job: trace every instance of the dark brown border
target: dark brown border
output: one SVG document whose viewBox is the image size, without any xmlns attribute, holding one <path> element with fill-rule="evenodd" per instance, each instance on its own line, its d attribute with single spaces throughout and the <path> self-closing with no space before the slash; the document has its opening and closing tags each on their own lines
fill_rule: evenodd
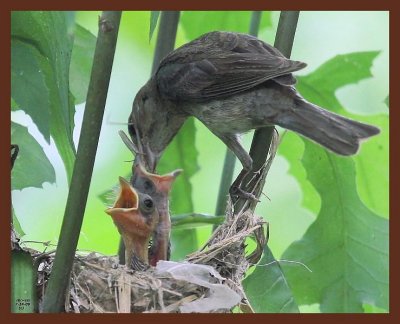
<svg viewBox="0 0 400 324">
<path fill-rule="evenodd" d="M 36 322 L 41 323 L 53 321 L 79 322 L 84 323 L 93 319 L 97 323 L 106 323 L 112 321 L 117 323 L 148 322 L 175 322 L 179 321 L 202 322 L 208 321 L 223 322 L 255 321 L 259 322 L 292 320 L 296 322 L 317 323 L 341 323 L 345 321 L 360 322 L 393 322 L 395 318 L 399 318 L 399 308 L 398 298 L 400 269 L 397 255 L 399 250 L 400 240 L 398 233 L 400 215 L 398 185 L 400 181 L 398 167 L 400 165 L 398 135 L 399 107 L 398 109 L 400 87 L 396 71 L 400 71 L 398 43 L 400 26 L 399 25 L 400 16 L 394 1 L 362 1 L 350 0 L 340 3 L 317 1 L 293 1 L 289 0 L 257 1 L 252 0 L 232 2 L 225 4 L 207 0 L 199 1 L 154 0 L 150 2 L 143 2 L 126 0 L 100 1 L 92 1 L 72 0 L 62 3 L 58 1 L 45 1 L 19 0 L 12 3 L 1 2 L 1 39 L 6 43 L 1 52 L 2 56 L 1 60 L 2 70 L 1 79 L 2 99 L 0 138 L 2 151 L 1 158 L 1 186 L 3 214 L 0 218 L 2 233 L 1 237 L 3 250 L 1 264 L 1 276 L 3 280 L 0 306 L 2 318 L 7 322 L 20 321 L 26 323 Z M 391 254 L 390 263 L 390 314 L 309 314 L 293 315 L 263 314 L 247 315 L 243 314 L 233 315 L 207 314 L 185 315 L 167 315 L 163 314 L 155 315 L 105 315 L 61 314 L 57 315 L 39 314 L 10 314 L 10 260 L 9 245 L 10 178 L 9 174 L 10 166 L 9 152 L 10 138 L 9 108 L 10 80 L 10 10 L 99 10 L 104 10 L 242 10 L 379 10 L 390 10 L 390 63 L 391 67 L 390 80 L 390 101 L 391 105 L 390 120 L 390 140 L 391 144 L 390 157 L 390 247 Z"/>
</svg>

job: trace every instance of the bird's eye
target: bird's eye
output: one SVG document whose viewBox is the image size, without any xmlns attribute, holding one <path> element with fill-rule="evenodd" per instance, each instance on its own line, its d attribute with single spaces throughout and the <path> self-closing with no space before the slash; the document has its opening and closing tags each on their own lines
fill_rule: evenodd
<svg viewBox="0 0 400 324">
<path fill-rule="evenodd" d="M 152 209 L 154 207 L 154 203 L 153 203 L 152 199 L 148 198 L 145 198 L 143 202 L 147 209 Z"/>
<path fill-rule="evenodd" d="M 152 181 L 146 179 L 143 184 L 144 188 L 144 192 L 150 194 L 154 192 L 154 183 L 153 185 Z"/>
<path fill-rule="evenodd" d="M 136 139 L 136 132 L 133 121 L 132 116 L 132 114 L 129 118 L 128 123 L 128 131 L 130 135 L 133 140 Z"/>
<path fill-rule="evenodd" d="M 142 98 L 142 103 L 145 103 L 147 101 L 148 97 L 147 95 L 143 95 Z"/>
</svg>

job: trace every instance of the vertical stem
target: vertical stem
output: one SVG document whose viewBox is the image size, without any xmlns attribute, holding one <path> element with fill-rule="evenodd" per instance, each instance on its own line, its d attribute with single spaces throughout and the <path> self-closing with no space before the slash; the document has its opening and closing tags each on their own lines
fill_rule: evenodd
<svg viewBox="0 0 400 324">
<path fill-rule="evenodd" d="M 225 214 L 226 207 L 227 201 L 227 195 L 232 182 L 236 159 L 236 157 L 227 147 L 226 149 L 224 163 L 219 190 L 216 208 L 215 215 L 217 216 Z M 253 11 L 252 13 L 249 30 L 249 33 L 254 36 L 258 36 L 259 27 L 262 15 L 262 11 Z M 218 225 L 213 225 L 213 229 L 214 231 Z"/>
<path fill-rule="evenodd" d="M 44 299 L 43 306 L 43 312 L 60 312 L 64 310 L 65 297 L 70 279 L 70 275 L 84 214 L 100 132 L 113 62 L 121 15 L 120 11 L 104 11 L 101 16 L 99 22 L 99 29 L 85 109 L 77 154 L 72 176 L 65 212 L 53 267 Z"/>
<path fill-rule="evenodd" d="M 260 22 L 261 22 L 262 11 L 253 11 L 252 13 L 249 30 L 249 34 L 253 36 L 257 36 L 259 31 Z"/>
<path fill-rule="evenodd" d="M 274 127 L 266 127 L 255 130 L 250 151 L 250 155 L 253 160 L 252 172 L 249 173 L 242 183 L 243 190 L 246 191 L 246 185 L 252 177 L 252 173 L 259 171 L 266 161 L 270 147 L 273 133 L 274 131 Z M 299 11 L 282 11 L 280 15 L 274 46 L 283 53 L 286 57 L 290 57 L 299 15 Z M 235 211 L 239 211 L 243 206 L 245 200 L 241 199 L 235 206 Z M 262 188 L 265 182 L 265 178 L 264 178 L 260 187 Z M 255 208 L 255 204 L 253 204 L 253 208 Z"/>
<path fill-rule="evenodd" d="M 152 76 L 156 71 L 160 62 L 166 55 L 174 49 L 175 42 L 177 30 L 178 25 L 180 16 L 180 11 L 164 11 L 161 13 L 157 41 L 153 62 L 152 71 Z"/>
</svg>

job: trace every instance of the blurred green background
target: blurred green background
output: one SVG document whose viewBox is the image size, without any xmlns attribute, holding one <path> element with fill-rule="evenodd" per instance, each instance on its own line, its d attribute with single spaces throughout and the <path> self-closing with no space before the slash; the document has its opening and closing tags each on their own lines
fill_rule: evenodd
<svg viewBox="0 0 400 324">
<path fill-rule="evenodd" d="M 96 251 L 107 254 L 116 254 L 119 236 L 111 218 L 104 213 L 105 206 L 97 196 L 115 185 L 119 176 L 130 174 L 132 157 L 118 136 L 118 130 L 127 128 L 126 124 L 135 94 L 150 76 L 156 33 L 149 43 L 149 11 L 123 13 L 107 103 L 83 226 L 78 246 L 79 250 Z M 336 94 L 337 98 L 348 111 L 363 114 L 389 113 L 384 101 L 388 94 L 389 12 L 320 12 L 301 12 L 292 53 L 292 59 L 306 62 L 308 66 L 296 75 L 306 75 L 336 55 L 362 51 L 381 51 L 372 68 L 373 77 L 358 83 L 341 88 Z M 31 188 L 12 192 L 13 205 L 25 235 L 22 241 L 57 242 L 68 191 L 65 170 L 53 142 L 48 146 L 28 116 L 20 112 L 12 112 L 11 119 L 28 126 L 29 131 L 37 138 L 56 170 L 57 184 L 44 184 L 43 189 Z M 316 216 L 302 206 L 303 194 L 296 179 L 288 173 L 289 163 L 278 154 L 270 170 L 264 191 L 267 197 L 262 196 L 256 212 L 270 223 L 269 246 L 278 260 L 290 243 L 302 236 Z M 197 120 L 196 147 L 199 153 L 198 162 L 200 169 L 191 179 L 195 212 L 214 214 L 225 151 L 225 146 Z M 208 31 L 214 30 L 222 18 L 227 30 L 248 31 L 251 12 L 182 12 L 176 43 L 176 47 Z M 280 12 L 264 12 L 259 38 L 269 43 L 273 43 Z M 96 35 L 99 12 L 76 12 L 76 22 Z M 366 198 L 364 203 L 380 216 L 388 218 L 388 201 L 373 207 Z M 77 144 L 84 105 L 79 105 L 76 112 L 74 138 Z M 211 226 L 204 226 L 196 231 L 199 246 L 207 240 L 211 232 Z M 244 144 L 249 148 L 252 136 L 251 132 L 243 137 Z M 44 247 L 41 243 L 29 245 L 41 251 Z M 240 172 L 240 164 L 236 163 L 235 176 Z M 382 191 L 388 198 L 388 184 Z M 381 174 L 388 181 L 388 174 Z M 197 27 L 184 28 L 190 24 Z M 360 189 L 361 199 L 365 193 Z"/>
</svg>

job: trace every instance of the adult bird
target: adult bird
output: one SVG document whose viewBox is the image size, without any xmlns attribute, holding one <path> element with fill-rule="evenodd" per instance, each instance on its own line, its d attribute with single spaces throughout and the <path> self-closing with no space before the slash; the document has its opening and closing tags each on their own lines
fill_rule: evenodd
<svg viewBox="0 0 400 324">
<path fill-rule="evenodd" d="M 274 47 L 252 36 L 238 33 L 214 31 L 206 34 L 174 50 L 163 59 L 155 73 L 136 95 L 129 119 L 129 132 L 136 145 L 140 141 L 149 170 L 153 172 L 164 150 L 189 116 L 194 116 L 206 125 L 210 131 L 222 140 L 241 162 L 245 170 L 251 170 L 253 160 L 239 142 L 239 135 L 252 129 L 276 125 L 296 132 L 338 154 L 348 156 L 357 152 L 361 140 L 379 133 L 379 129 L 335 114 L 305 100 L 294 87 L 296 80 L 292 73 L 306 67 L 305 63 L 288 59 Z"/>
<path fill-rule="evenodd" d="M 119 180 L 121 188 L 120 193 L 115 202 L 113 207 L 107 209 L 106 213 L 110 215 L 123 239 L 125 246 L 125 258 L 127 266 L 135 270 L 145 270 L 148 266 L 149 262 L 148 257 L 148 247 L 151 236 L 157 226 L 159 219 L 159 215 L 154 203 L 153 198 L 134 189 L 124 178 L 120 177 Z"/>
</svg>

